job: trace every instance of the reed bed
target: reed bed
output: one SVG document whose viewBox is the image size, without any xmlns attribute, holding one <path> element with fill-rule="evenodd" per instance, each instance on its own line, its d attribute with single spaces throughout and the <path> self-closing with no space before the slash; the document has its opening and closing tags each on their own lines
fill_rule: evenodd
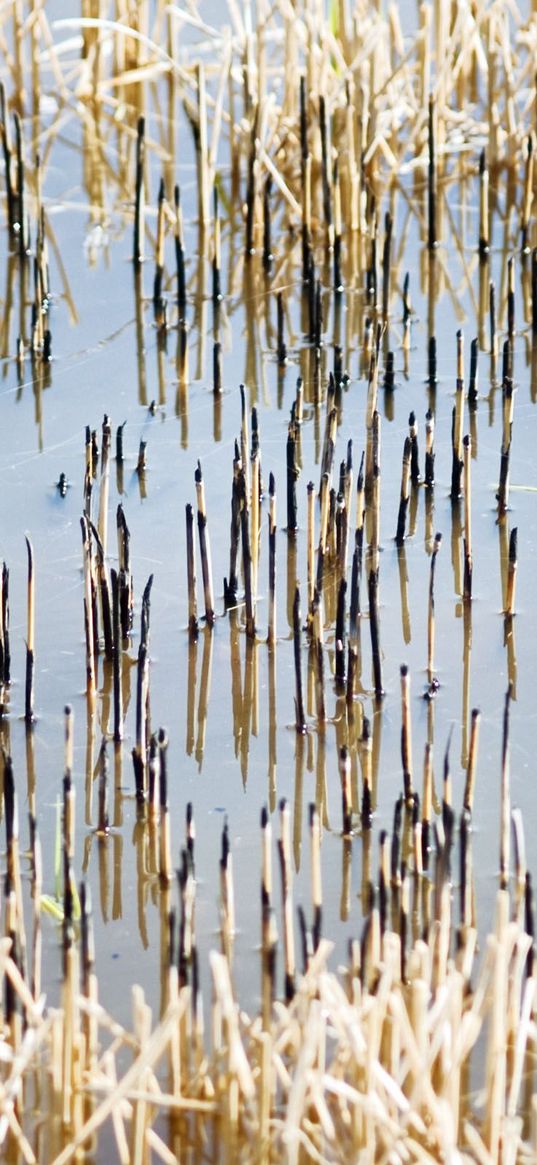
<svg viewBox="0 0 537 1165">
<path fill-rule="evenodd" d="M 536 995 L 533 891 L 521 811 L 514 806 L 510 764 L 511 713 L 517 698 L 516 587 L 523 532 L 511 522 L 517 349 L 526 348 L 531 404 L 537 399 L 537 240 L 533 213 L 537 13 L 513 2 L 422 3 L 413 36 L 404 36 L 398 6 L 356 2 L 228 6 L 227 24 L 213 28 L 200 5 L 83 0 L 80 12 L 50 21 L 45 5 L 14 0 L 0 12 L 0 110 L 7 254 L 0 355 L 22 389 L 31 382 L 41 445 L 45 390 L 55 386 L 53 271 L 72 322 L 78 319 L 68 265 L 50 222 L 47 180 L 63 132 L 77 125 L 93 242 L 112 224 L 129 241 L 139 406 L 150 419 L 165 411 L 170 347 L 182 451 L 192 453 L 189 483 L 184 483 L 183 594 L 186 683 L 186 755 L 202 762 L 208 725 L 214 643 L 228 626 L 233 746 L 246 789 L 251 740 L 259 733 L 259 653 L 266 655 L 267 793 L 261 800 L 257 988 L 253 1001 L 240 999 L 237 946 L 246 887 L 234 880 L 233 820 L 224 819 L 215 871 L 220 925 L 204 994 L 196 906 L 200 871 L 193 802 L 187 802 L 180 851 L 173 841 L 178 799 L 171 745 L 153 694 L 152 624 L 162 618 L 154 573 L 139 587 L 133 497 L 147 503 L 158 469 L 145 428 L 133 454 L 130 432 L 109 413 L 81 422 L 77 482 L 57 479 L 58 504 L 78 490 L 79 619 L 87 736 L 84 857 L 78 862 L 74 706 L 65 705 L 63 775 L 55 851 L 55 894 L 45 892 L 51 860 L 42 850 L 34 750 L 39 747 L 41 566 L 33 538 L 26 536 L 26 591 L 14 594 L 5 562 L 0 583 L 0 716 L 5 853 L 0 950 L 0 1145 L 7 1161 L 62 1165 L 68 1161 L 341 1163 L 522 1165 L 537 1158 Z M 488 935 L 478 928 L 473 851 L 474 824 L 490 817 L 477 753 L 482 712 L 470 702 L 472 622 L 479 571 L 477 531 L 485 525 L 498 530 L 505 683 L 497 767 L 495 922 Z M 133 1018 L 121 1023 L 113 1016 L 95 944 L 89 872 L 92 843 L 98 852 L 103 916 L 107 920 L 107 842 L 122 844 L 124 777 L 131 765 L 138 915 L 143 939 L 148 883 L 158 918 L 155 976 L 158 1008 L 128 976 Z M 412 642 L 407 559 L 423 511 L 422 703 L 427 737 L 420 764 L 412 744 L 417 711 L 411 667 L 397 659 L 400 697 L 388 688 L 394 665 L 383 648 L 385 551 L 393 551 L 399 582 L 403 642 Z M 464 643 L 461 681 L 463 794 L 457 805 L 450 734 L 435 774 L 435 711 L 444 683 L 438 648 L 439 570 L 448 541 Z M 450 272 L 456 256 L 473 309 L 468 377 L 462 324 L 451 339 L 449 424 L 438 363 L 442 295 L 460 298 Z M 211 466 L 189 447 L 189 404 L 199 381 L 218 447 L 225 409 L 234 414 L 226 480 L 211 480 Z M 380 738 L 384 708 L 400 698 L 400 763 L 391 829 L 380 826 Z M 499 416 L 493 508 L 479 514 L 474 500 L 479 408 Z M 425 348 L 426 375 L 399 436 L 397 483 L 383 460 L 383 433 L 393 419 L 401 383 L 416 380 L 416 334 Z M 324 887 L 327 833 L 341 850 L 340 920 L 351 927 L 345 958 L 336 962 Z M 277 794 L 277 692 L 290 693 L 286 722 L 295 738 L 295 805 Z M 21 849 L 18 787 L 9 734 L 19 698 L 27 758 L 28 847 Z M 265 443 L 259 353 L 266 350 L 283 423 L 276 439 Z M 52 915 L 60 932 L 61 996 L 51 1004 L 43 956 L 45 917 Z M 228 388 L 226 361 L 238 302 L 245 316 L 245 383 Z M 472 186 L 472 247 L 454 222 L 453 192 Z M 26 622 L 25 667 L 12 657 L 11 605 Z M 317 781 L 304 825 L 302 783 L 305 751 Z M 311 866 L 307 901 L 295 891 L 305 837 Z M 150 326 L 156 358 L 156 395 L 150 400 L 145 349 Z M 420 332 L 411 296 L 414 280 L 427 308 Z M 337 823 L 329 822 L 327 783 L 341 805 Z M 442 490 L 442 513 L 449 528 L 437 531 L 434 506 Z M 178 183 L 187 153 L 196 181 Z M 351 899 L 359 866 L 360 909 Z M 165 541 L 180 540 L 174 516 Z"/>
</svg>

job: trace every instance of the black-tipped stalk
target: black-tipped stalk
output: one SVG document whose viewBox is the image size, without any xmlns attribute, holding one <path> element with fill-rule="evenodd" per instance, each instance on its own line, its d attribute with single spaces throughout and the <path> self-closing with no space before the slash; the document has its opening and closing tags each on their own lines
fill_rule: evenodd
<svg viewBox="0 0 537 1165">
<path fill-rule="evenodd" d="M 133 583 L 130 568 L 130 533 L 123 508 L 121 504 L 117 506 L 116 519 L 118 546 L 118 586 L 121 630 L 123 638 L 127 639 L 132 629 L 133 623 L 133 610 L 134 606 Z"/>
<path fill-rule="evenodd" d="M 247 502 L 245 476 L 241 474 L 240 484 L 241 488 L 241 510 L 240 508 L 243 571 L 246 620 L 246 631 L 248 638 L 255 638 L 256 631 L 255 620 L 255 606 L 253 586 L 253 570 L 249 523 L 249 508 Z"/>
<path fill-rule="evenodd" d="M 474 338 L 471 343 L 470 364 L 470 370 L 468 392 L 468 400 L 470 405 L 474 405 L 478 397 L 478 357 L 479 343 L 478 338 Z"/>
<path fill-rule="evenodd" d="M 197 500 L 197 519 L 205 605 L 205 617 L 207 625 L 213 627 L 215 620 L 211 559 L 203 479 L 200 460 L 198 460 L 195 476 L 195 480 Z"/>
<path fill-rule="evenodd" d="M 114 645 L 113 670 L 113 712 L 114 728 L 113 737 L 117 744 L 123 739 L 123 716 L 121 682 L 121 663 L 122 645 L 120 611 L 119 579 L 116 571 L 112 568 L 111 573 L 112 595 L 112 606 L 113 616 L 112 620 Z"/>
<path fill-rule="evenodd" d="M 399 546 L 403 546 L 405 535 L 406 518 L 409 500 L 409 487 L 411 464 L 411 440 L 406 436 L 404 445 L 399 509 L 395 542 Z"/>
<path fill-rule="evenodd" d="M 97 573 L 101 603 L 101 609 L 104 645 L 106 659 L 111 661 L 113 657 L 113 639 L 112 620 L 110 588 L 106 566 L 103 546 L 95 526 L 90 521 L 89 528 L 95 541 L 97 556 Z M 84 517 L 82 524 L 84 554 L 86 554 L 86 549 L 84 545 L 85 534 Z"/>
<path fill-rule="evenodd" d="M 490 352 L 492 360 L 495 361 L 497 357 L 498 351 L 497 325 L 496 318 L 496 298 L 495 285 L 492 280 L 489 285 L 489 320 L 490 342 Z M 537 265 L 536 267 L 536 280 L 537 278 Z"/>
<path fill-rule="evenodd" d="M 434 486 L 434 466 L 435 462 L 434 443 L 434 429 L 435 427 L 434 416 L 430 408 L 427 412 L 425 425 L 426 437 L 425 470 L 425 485 L 431 488 Z"/>
<path fill-rule="evenodd" d="M 292 421 L 288 427 L 287 450 L 287 530 L 289 534 L 295 534 L 297 530 L 297 507 L 296 484 L 299 474 L 299 470 L 297 458 L 297 435 L 296 426 Z"/>
<path fill-rule="evenodd" d="M 382 674 L 379 629 L 379 612 L 378 591 L 379 579 L 378 570 L 370 569 L 368 577 L 369 617 L 370 627 L 373 671 L 375 696 L 379 699 L 384 693 L 382 682 Z"/>
<path fill-rule="evenodd" d="M 224 578 L 224 596 L 226 607 L 234 607 L 237 601 L 238 584 L 237 575 L 237 566 L 241 527 L 241 482 L 243 477 L 240 450 L 236 441 L 233 465 L 233 476 L 231 506 L 230 551 L 230 557 L 229 580 Z"/>
<path fill-rule="evenodd" d="M 393 219 L 388 211 L 385 216 L 385 235 L 383 248 L 382 267 L 382 315 L 385 322 L 387 321 L 389 312 L 390 292 L 391 252 L 393 225 Z"/>
<path fill-rule="evenodd" d="M 92 524 L 84 514 L 81 521 L 83 548 L 84 603 L 87 656 L 87 693 L 92 698 L 94 694 L 97 680 L 97 657 L 99 649 L 99 613 L 97 581 L 90 531 L 94 528 Z M 98 534 L 95 540 L 98 548 L 97 554 L 104 557 L 104 552 Z"/>
</svg>

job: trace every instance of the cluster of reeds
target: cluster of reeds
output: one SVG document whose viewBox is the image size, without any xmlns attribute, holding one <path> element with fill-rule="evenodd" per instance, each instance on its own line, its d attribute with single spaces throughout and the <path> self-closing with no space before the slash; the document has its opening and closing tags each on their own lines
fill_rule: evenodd
<svg viewBox="0 0 537 1165">
<path fill-rule="evenodd" d="M 333 946 L 324 936 L 320 818 L 315 804 L 310 809 L 311 923 L 300 906 L 298 942 L 295 932 L 289 806 L 281 801 L 278 850 L 280 908 L 273 882 L 272 825 L 266 809 L 261 813 L 259 1014 L 248 1016 L 234 994 L 235 895 L 228 823 L 223 827 L 220 866 L 221 951 L 210 953 L 211 1000 L 201 994 L 196 925 L 196 846 L 192 805 L 187 806 L 185 840 L 178 872 L 178 909 L 165 879 L 160 906 L 161 1009 L 156 1023 L 140 987 L 132 987 L 132 1029 L 119 1025 L 109 1013 L 99 987 L 89 891 L 84 881 L 78 895 L 74 879 L 73 720 L 67 708 L 61 830 L 63 973 L 60 1005 L 50 1009 L 42 992 L 41 951 L 42 854 L 34 816 L 30 818 L 31 920 L 27 940 L 23 905 L 18 810 L 11 761 L 4 762 L 3 793 L 7 848 L 3 941 L 0 945 L 2 1089 L 0 1100 L 0 1141 L 10 1159 L 59 1165 L 87 1154 L 100 1158 L 101 1136 L 119 1161 L 181 1160 L 186 1147 L 195 1160 L 217 1151 L 230 1161 L 308 1160 L 342 1162 L 356 1155 L 370 1162 L 397 1160 L 432 1163 L 442 1157 L 478 1162 L 531 1161 L 537 1150 L 537 1098 L 533 1090 L 535 1051 L 535 962 L 533 897 L 520 813 L 513 813 L 514 870 L 509 857 L 509 807 L 502 825 L 502 888 L 497 892 L 495 926 L 479 952 L 472 863 L 475 746 L 459 821 L 452 804 L 448 763 L 444 774 L 442 812 L 432 820 L 430 756 L 425 755 L 424 798 L 428 820 L 420 820 L 407 771 L 405 796 L 396 803 L 392 834 L 380 833 L 377 874 L 372 867 L 371 822 L 365 808 L 355 824 L 348 799 L 348 758 L 342 752 L 342 891 L 345 895 L 355 830 L 361 832 L 365 915 L 362 932 L 349 942 L 347 962 L 335 974 L 326 964 Z M 151 801 L 149 827 L 166 813 L 166 738 L 160 734 L 151 769 L 161 791 Z M 403 697 L 403 754 L 409 768 L 409 725 Z M 508 697 L 506 703 L 502 768 L 508 765 Z M 36 1119 L 28 1105 L 34 1095 L 47 1120 Z M 166 876 L 162 834 L 155 863 Z M 458 865 L 458 891 L 453 890 L 454 865 Z"/>
</svg>

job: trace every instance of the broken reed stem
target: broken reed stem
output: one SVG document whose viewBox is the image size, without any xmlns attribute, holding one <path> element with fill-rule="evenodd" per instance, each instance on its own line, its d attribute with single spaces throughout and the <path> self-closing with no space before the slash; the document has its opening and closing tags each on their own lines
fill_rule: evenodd
<svg viewBox="0 0 537 1165">
<path fill-rule="evenodd" d="M 379 617 L 378 594 L 379 576 L 378 569 L 370 569 L 368 577 L 369 619 L 371 640 L 374 686 L 375 695 L 378 700 L 384 693 L 382 682 L 382 674 L 379 633 Z"/>
<path fill-rule="evenodd" d="M 309 481 L 307 488 L 307 582 L 308 604 L 308 625 L 311 624 L 313 617 L 313 607 L 315 587 L 315 488 L 313 482 Z"/>
<path fill-rule="evenodd" d="M 198 460 L 195 476 L 197 503 L 197 513 L 198 531 L 203 581 L 206 623 L 210 627 L 214 626 L 215 618 L 211 560 L 204 487 L 200 460 Z"/>
<path fill-rule="evenodd" d="M 233 464 L 233 473 L 231 507 L 230 550 L 230 557 L 229 578 L 224 580 L 224 596 L 226 607 L 235 607 L 237 600 L 238 587 L 237 570 L 237 564 L 241 531 L 241 513 L 243 490 L 243 476 L 241 456 L 237 442 L 235 442 L 235 448 Z"/>
<path fill-rule="evenodd" d="M 259 536 L 260 530 L 260 466 L 259 451 L 257 448 L 253 453 L 251 459 L 251 494 L 250 517 L 250 545 L 252 565 L 251 577 L 252 585 L 252 600 L 254 612 L 256 608 L 258 591 Z"/>
<path fill-rule="evenodd" d="M 197 604 L 196 593 L 195 548 L 193 529 L 194 522 L 192 505 L 187 503 L 185 507 L 186 525 L 186 546 L 187 568 L 188 610 L 188 626 L 190 639 L 196 639 L 198 634 Z"/>
<path fill-rule="evenodd" d="M 254 639 L 256 632 L 256 616 L 252 577 L 252 559 L 249 520 L 249 509 L 245 476 L 241 472 L 240 487 L 240 507 L 242 554 L 246 619 L 246 631 L 248 638 Z"/>
<path fill-rule="evenodd" d="M 397 545 L 400 546 L 404 545 L 405 535 L 406 518 L 409 500 L 409 491 L 411 460 L 411 451 L 412 447 L 410 438 L 406 436 L 404 445 L 401 482 L 400 499 L 396 536 L 395 540 Z"/>
<path fill-rule="evenodd" d="M 413 486 L 418 485 L 420 481 L 419 458 L 418 435 L 418 426 L 415 414 L 412 410 L 409 416 L 409 436 L 411 448 L 410 467 L 410 477 Z"/>
<path fill-rule="evenodd" d="M 112 594 L 112 619 L 114 650 L 113 661 L 113 718 L 114 724 L 113 737 L 115 742 L 119 743 L 123 738 L 123 713 L 122 700 L 121 677 L 122 639 L 121 628 L 119 582 L 118 572 L 112 568 L 111 572 Z"/>
<path fill-rule="evenodd" d="M 86 635 L 86 688 L 88 696 L 92 698 L 95 692 L 96 680 L 96 661 L 95 638 L 94 603 L 91 563 L 90 527 L 88 519 L 85 514 L 81 519 L 83 554 L 85 631 Z"/>
<path fill-rule="evenodd" d="M 463 803 L 465 808 L 471 815 L 473 812 L 475 785 L 475 779 L 477 760 L 477 756 L 481 715 L 479 709 L 473 709 L 471 715 L 471 729 L 466 778 Z"/>
<path fill-rule="evenodd" d="M 287 530 L 288 534 L 295 534 L 298 528 L 297 523 L 297 507 L 296 484 L 299 474 L 296 445 L 297 443 L 297 435 L 296 424 L 292 421 L 289 425 L 288 429 L 287 448 Z"/>
<path fill-rule="evenodd" d="M 468 393 L 468 400 L 470 408 L 474 407 L 478 398 L 477 382 L 478 384 L 478 362 L 479 342 L 478 338 L 474 338 L 471 343 L 470 370 Z"/>
<path fill-rule="evenodd" d="M 457 365 L 456 388 L 456 401 L 452 415 L 452 464 L 450 497 L 454 501 L 459 498 L 461 493 L 461 479 L 463 467 L 462 452 L 464 384 L 463 337 L 460 329 L 457 333 Z"/>
</svg>

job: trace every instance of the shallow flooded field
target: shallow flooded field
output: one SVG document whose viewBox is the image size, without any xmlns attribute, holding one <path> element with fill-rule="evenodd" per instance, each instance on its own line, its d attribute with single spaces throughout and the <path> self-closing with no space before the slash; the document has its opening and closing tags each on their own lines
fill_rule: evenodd
<svg viewBox="0 0 537 1165">
<path fill-rule="evenodd" d="M 454 915 L 459 918 L 459 821 L 473 769 L 470 734 L 480 712 L 472 817 L 474 883 L 471 916 L 481 942 L 493 923 L 497 889 L 526 867 L 510 837 L 510 809 L 525 825 L 528 869 L 534 866 L 537 612 L 533 604 L 536 544 L 537 273 L 532 161 L 536 19 L 512 5 L 437 5 L 416 10 L 360 4 L 361 32 L 337 4 L 323 27 L 317 5 L 216 13 L 213 7 L 86 2 L 80 18 L 69 5 L 7 5 L 3 28 L 4 132 L 15 190 L 11 228 L 6 174 L 1 249 L 0 416 L 1 546 L 9 572 L 11 675 L 4 687 L 0 735 L 17 793 L 29 941 L 34 877 L 28 814 L 36 816 L 43 855 L 42 987 L 56 1004 L 64 972 L 66 883 L 61 848 L 66 706 L 72 707 L 72 781 L 77 813 L 68 875 L 91 888 L 100 1000 L 119 1023 L 130 1025 L 132 984 L 140 983 L 156 1016 L 167 1001 L 168 936 L 181 912 L 174 870 L 182 867 L 188 804 L 195 822 L 195 934 L 207 1024 L 211 992 L 208 951 L 224 949 L 242 1008 L 257 1013 L 262 996 L 260 888 L 263 808 L 276 839 L 287 801 L 294 904 L 304 909 L 305 927 L 296 926 L 297 966 L 321 933 L 336 944 L 329 965 L 343 963 L 371 908 L 382 829 L 392 835 L 394 804 L 405 793 L 402 878 L 414 871 L 424 766 L 432 765 L 431 847 L 458 823 L 450 871 Z M 163 871 L 160 827 L 152 823 L 150 737 L 165 729 L 170 865 Z M 99 597 L 89 621 L 87 598 L 113 570 L 124 589 L 125 631 L 108 652 Z M 214 623 L 206 614 L 198 536 L 196 469 L 202 468 L 214 592 Z M 234 459 L 248 499 L 237 556 L 237 594 L 228 600 Z M 27 536 L 32 546 L 35 581 L 34 698 L 30 717 L 27 700 Z M 190 629 L 186 511 L 192 505 L 197 581 L 197 634 Z M 283 996 L 284 966 L 278 859 L 275 851 L 276 992 Z M 142 594 L 152 577 L 146 670 L 140 664 Z M 141 149 L 145 212 L 135 241 L 136 165 Z M 315 916 L 315 853 L 320 830 L 322 913 Z M 426 916 L 414 897 L 408 932 L 418 938 Z M 127 560 L 116 535 L 118 505 L 129 531 Z M 18 123 L 25 180 L 22 200 L 16 148 Z M 276 573 L 272 608 L 269 561 L 270 524 Z M 163 287 L 154 296 L 160 237 Z M 434 654 L 429 586 L 434 559 Z"/>
</svg>

